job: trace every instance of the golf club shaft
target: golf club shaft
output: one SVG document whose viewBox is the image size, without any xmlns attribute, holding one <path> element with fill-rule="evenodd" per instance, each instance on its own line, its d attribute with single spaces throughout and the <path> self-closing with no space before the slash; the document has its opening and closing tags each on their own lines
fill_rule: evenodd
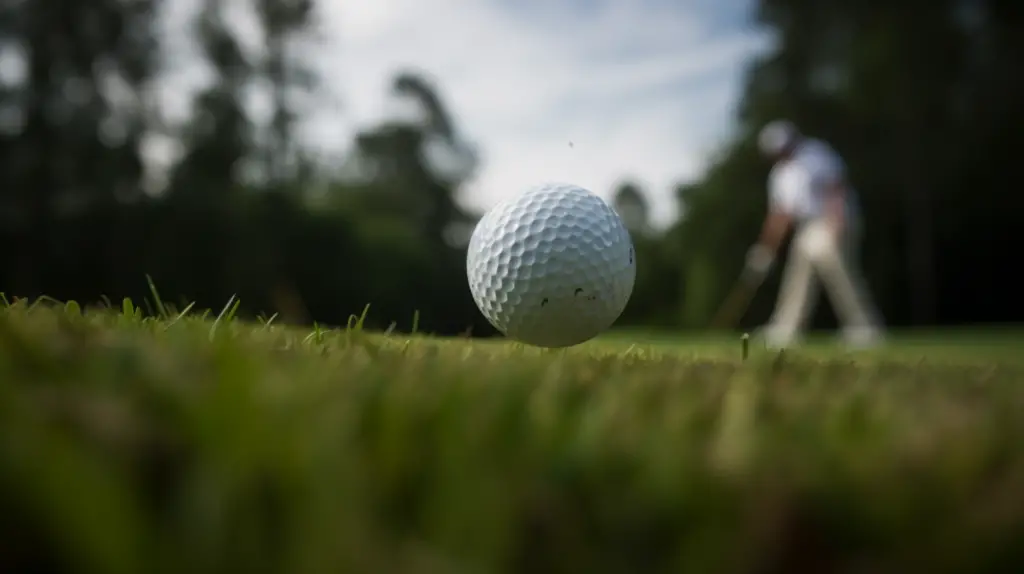
<svg viewBox="0 0 1024 574">
<path fill-rule="evenodd" d="M 716 329 L 732 328 L 741 320 L 761 281 L 754 281 L 747 277 L 741 277 L 727 297 L 712 321 L 712 327 Z"/>
</svg>

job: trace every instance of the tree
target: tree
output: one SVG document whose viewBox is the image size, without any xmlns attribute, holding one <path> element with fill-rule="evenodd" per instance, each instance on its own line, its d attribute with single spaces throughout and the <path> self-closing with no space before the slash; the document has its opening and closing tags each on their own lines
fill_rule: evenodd
<svg viewBox="0 0 1024 574">
<path fill-rule="evenodd" d="M 631 233 L 635 235 L 646 235 L 649 230 L 649 208 L 646 198 L 638 185 L 628 181 L 621 184 L 614 193 L 613 204 L 616 210 Z"/>
<path fill-rule="evenodd" d="M 154 21 L 162 3 L 158 0 L 98 0 L 84 3 L 71 0 L 40 0 L 32 2 L 7 2 L 0 13 L 0 46 L 8 63 L 19 63 L 24 73 L 0 79 L 0 108 L 4 125 L 0 133 L 0 210 L 6 214 L 0 224 L 7 239 L 17 245 L 7 281 L 11 289 L 27 296 L 43 288 L 46 273 L 54 273 L 52 244 L 75 244 L 57 219 L 140 197 L 143 165 L 139 145 L 147 130 L 143 96 L 158 70 Z"/>
<path fill-rule="evenodd" d="M 453 227 L 473 220 L 458 204 L 456 198 L 459 187 L 473 175 L 479 163 L 475 151 L 459 137 L 447 111 L 436 92 L 423 77 L 410 73 L 401 73 L 393 80 L 392 91 L 394 95 L 413 99 L 420 107 L 421 115 L 411 121 L 404 118 L 390 120 L 375 128 L 358 134 L 356 141 L 356 160 L 376 197 L 367 199 L 366 205 L 391 212 L 410 221 L 430 243 L 440 246 L 448 245 Z"/>
<path fill-rule="evenodd" d="M 265 47 L 260 70 L 263 79 L 271 94 L 272 108 L 270 120 L 262 147 L 263 171 L 267 184 L 278 187 L 297 175 L 296 171 L 303 162 L 302 154 L 293 137 L 293 129 L 303 103 L 308 103 L 314 90 L 319 87 L 318 77 L 296 52 L 298 48 L 312 39 L 312 0 L 256 0 L 256 12 L 261 22 L 265 38 Z"/>
<path fill-rule="evenodd" d="M 213 73 L 213 81 L 194 98 L 194 110 L 182 134 L 185 151 L 180 162 L 175 166 L 169 191 L 175 199 L 211 205 L 223 205 L 234 199 L 240 189 L 240 180 L 247 175 L 244 170 L 254 169 L 254 126 L 244 107 L 243 100 L 254 76 L 255 69 L 226 21 L 224 0 L 207 0 L 200 11 L 194 16 L 194 31 L 203 50 L 203 54 Z"/>
</svg>

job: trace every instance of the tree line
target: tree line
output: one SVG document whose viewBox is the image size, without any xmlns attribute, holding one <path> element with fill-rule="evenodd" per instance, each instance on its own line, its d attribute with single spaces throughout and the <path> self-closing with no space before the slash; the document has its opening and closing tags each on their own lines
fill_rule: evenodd
<svg viewBox="0 0 1024 574">
<path fill-rule="evenodd" d="M 477 154 L 445 105 L 442 90 L 415 73 L 396 72 L 390 94 L 416 103 L 422 117 L 415 121 L 392 119 L 357 134 L 352 153 L 325 161 L 304 148 L 294 132 L 297 122 L 315 106 L 322 87 L 300 51 L 317 41 L 312 0 L 254 0 L 251 7 L 262 27 L 261 51 L 248 50 L 226 19 L 224 0 L 204 0 L 190 23 L 198 60 L 213 78 L 194 98 L 188 118 L 167 117 L 158 100 L 160 82 L 179 64 L 179 50 L 160 30 L 169 0 L 40 0 L 4 4 L 0 18 L 0 238 L 9 249 L 0 273 L 0 290 L 9 297 L 50 297 L 88 302 L 149 297 L 147 274 L 168 303 L 217 309 L 235 295 L 245 315 L 276 314 L 284 322 L 343 324 L 370 304 L 367 320 L 374 327 L 483 335 L 494 333 L 472 303 L 465 280 L 465 242 L 478 216 L 455 199 L 479 167 Z M 749 65 L 732 137 L 700 180 L 679 185 L 675 192 L 682 216 L 667 230 L 650 229 L 644 190 L 628 181 L 615 190 L 614 203 L 632 230 L 638 257 L 638 283 L 621 324 L 696 329 L 704 327 L 736 276 L 764 209 L 767 166 L 752 143 L 761 124 L 783 116 L 840 149 L 863 200 L 866 222 L 865 271 L 888 321 L 896 326 L 1024 321 L 1024 306 L 1010 275 L 1017 256 L 1015 227 L 1024 207 L 1016 182 L 1016 137 L 1024 127 L 1024 84 L 1015 64 L 1024 51 L 1023 10 L 1010 0 L 952 1 L 759 0 L 754 23 L 775 33 L 776 45 Z M 753 325 L 767 318 L 777 276 L 760 293 L 744 321 Z M 270 114 L 258 120 L 246 111 L 246 99 L 255 88 L 270 96 Z M 174 151 L 168 164 L 155 170 L 144 153 L 156 145 Z M 824 325 L 833 320 L 827 308 L 816 319 Z"/>
</svg>

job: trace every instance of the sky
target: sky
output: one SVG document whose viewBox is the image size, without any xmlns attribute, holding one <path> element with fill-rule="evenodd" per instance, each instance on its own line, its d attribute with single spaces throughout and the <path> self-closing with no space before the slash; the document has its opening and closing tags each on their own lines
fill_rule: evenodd
<svg viewBox="0 0 1024 574">
<path fill-rule="evenodd" d="M 398 71 L 413 71 L 431 79 L 462 136 L 479 150 L 482 162 L 474 179 L 459 193 L 461 203 L 482 211 L 532 185 L 554 181 L 578 184 L 608 198 L 620 182 L 637 182 L 648 193 L 656 223 L 665 224 L 676 216 L 672 188 L 679 182 L 698 178 L 710 154 L 726 142 L 742 87 L 744 65 L 768 43 L 749 23 L 753 0 L 369 0 L 320 0 L 316 20 L 322 39 L 308 62 L 322 75 L 324 100 L 300 127 L 305 140 L 329 155 L 343 156 L 358 129 L 371 128 L 396 110 L 389 92 L 391 79 Z M 256 27 L 240 7 L 248 0 L 233 0 L 236 24 L 244 31 Z M 171 3 L 184 13 L 192 2 Z"/>
</svg>

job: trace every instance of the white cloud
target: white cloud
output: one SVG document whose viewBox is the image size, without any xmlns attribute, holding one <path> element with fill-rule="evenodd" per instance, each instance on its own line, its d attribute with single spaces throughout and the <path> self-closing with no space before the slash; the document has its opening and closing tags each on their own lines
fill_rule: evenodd
<svg viewBox="0 0 1024 574">
<path fill-rule="evenodd" d="M 684 3 L 655 0 L 574 0 L 569 2 L 488 0 L 319 0 L 317 20 L 324 41 L 309 56 L 324 79 L 325 101 L 336 98 L 339 103 L 320 107 L 303 125 L 304 134 L 325 152 L 339 156 L 348 149 L 355 130 L 369 126 L 394 112 L 394 101 L 387 96 L 392 77 L 397 71 L 414 70 L 432 78 L 464 137 L 481 149 L 483 162 L 480 173 L 463 192 L 463 203 L 481 210 L 529 185 L 552 180 L 575 182 L 607 197 L 624 177 L 638 182 L 648 190 L 662 224 L 675 216 L 671 188 L 677 181 L 698 176 L 705 158 L 727 133 L 744 61 L 765 44 L 764 38 L 742 27 L 749 0 L 694 0 Z M 252 28 L 255 23 L 238 21 L 240 28 Z"/>
<path fill-rule="evenodd" d="M 512 3 L 475 0 L 363 0 L 321 3 L 320 22 L 327 39 L 318 64 L 327 79 L 327 88 L 342 96 L 341 107 L 318 114 L 305 126 L 309 134 L 328 150 L 345 150 L 355 129 L 370 125 L 388 114 L 387 88 L 394 72 L 411 68 L 431 76 L 465 136 L 481 148 L 484 162 L 480 174 L 463 193 L 463 202 L 481 210 L 529 185 L 552 179 L 581 184 L 607 197 L 615 184 L 627 177 L 647 186 L 663 223 L 674 215 L 670 189 L 675 182 L 698 175 L 705 157 L 727 132 L 745 60 L 764 44 L 762 38 L 741 27 L 746 1 L 731 0 L 709 5 L 733 12 L 737 25 L 726 31 L 713 28 L 697 9 L 641 0 L 580 3 L 524 2 L 516 12 Z"/>
</svg>

